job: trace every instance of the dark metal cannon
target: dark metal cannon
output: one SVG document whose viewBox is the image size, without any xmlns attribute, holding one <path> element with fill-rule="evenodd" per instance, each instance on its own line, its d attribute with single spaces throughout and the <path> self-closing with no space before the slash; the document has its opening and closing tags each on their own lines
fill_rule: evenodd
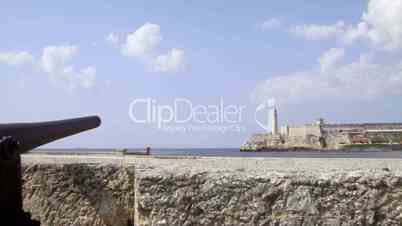
<svg viewBox="0 0 402 226">
<path fill-rule="evenodd" d="M 96 116 L 48 122 L 31 123 L 0 124 L 0 213 L 0 222 L 7 222 L 5 225 L 33 226 L 40 225 L 39 221 L 32 220 L 30 214 L 23 211 L 22 190 L 21 161 L 21 154 L 26 153 L 30 150 L 45 144 L 98 127 L 101 122 L 100 118 Z"/>
</svg>

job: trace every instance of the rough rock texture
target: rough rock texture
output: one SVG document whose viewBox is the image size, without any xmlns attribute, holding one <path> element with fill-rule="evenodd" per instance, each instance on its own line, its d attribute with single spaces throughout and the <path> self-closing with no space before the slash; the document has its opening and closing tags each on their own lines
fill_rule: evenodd
<svg viewBox="0 0 402 226">
<path fill-rule="evenodd" d="M 151 225 L 167 226 L 180 225 L 255 225 L 290 226 L 337 225 L 342 226 L 365 225 L 402 225 L 402 160 L 335 159 L 300 159 L 182 158 L 112 157 L 105 156 L 95 157 L 82 157 L 28 155 L 23 157 L 24 169 L 24 194 L 25 208 L 45 225 L 134 225 L 140 226 Z"/>
<path fill-rule="evenodd" d="M 129 168 L 120 168 L 115 165 L 89 164 L 67 164 L 63 165 L 45 164 L 35 164 L 23 166 L 24 194 L 24 206 L 27 211 L 30 211 L 35 218 L 41 221 L 42 225 L 52 225 L 57 226 L 66 225 L 77 225 L 100 226 L 107 225 L 126 226 L 133 218 L 134 196 L 133 184 L 134 174 Z"/>
<path fill-rule="evenodd" d="M 402 178 L 386 174 L 374 178 L 361 175 L 341 175 L 326 179 L 313 178 L 294 174 L 284 175 L 269 175 L 258 177 L 244 175 L 224 174 L 178 174 L 173 173 L 162 175 L 145 175 L 137 181 L 136 189 L 138 198 L 137 211 L 139 225 L 265 225 L 362 225 L 402 225 Z"/>
</svg>

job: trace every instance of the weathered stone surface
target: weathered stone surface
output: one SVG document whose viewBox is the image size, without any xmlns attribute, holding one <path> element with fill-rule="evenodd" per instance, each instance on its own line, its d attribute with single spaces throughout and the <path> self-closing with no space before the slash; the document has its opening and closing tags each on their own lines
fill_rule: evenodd
<svg viewBox="0 0 402 226">
<path fill-rule="evenodd" d="M 137 178 L 136 190 L 138 199 L 137 207 L 138 225 L 298 225 L 402 225 L 402 191 L 401 178 L 390 174 L 382 174 L 375 177 L 360 175 L 340 175 L 330 179 L 311 178 L 293 174 L 279 176 L 274 174 L 257 177 L 244 175 L 207 173 L 202 174 L 178 174 L 171 172 L 164 175 L 149 173 Z"/>
<path fill-rule="evenodd" d="M 128 221 L 133 219 L 134 195 L 133 185 L 134 171 L 129 168 L 122 168 L 116 165 L 90 164 L 66 164 L 62 165 L 54 164 L 34 164 L 30 165 L 24 165 L 23 169 L 24 191 L 24 206 L 27 211 L 30 211 L 35 218 L 41 221 L 42 225 L 68 226 L 75 225 L 102 226 L 107 225 L 122 226 L 126 226 Z"/>
<path fill-rule="evenodd" d="M 402 160 L 286 159 L 198 158 L 175 158 L 113 157 L 91 157 L 45 156 L 33 155 L 23 157 L 24 169 L 24 199 L 26 209 L 32 212 L 35 218 L 40 219 L 44 225 L 129 225 L 128 219 L 134 220 L 136 226 L 155 225 L 177 226 L 186 225 L 249 225 L 302 226 L 325 225 L 331 226 L 402 225 Z"/>
</svg>

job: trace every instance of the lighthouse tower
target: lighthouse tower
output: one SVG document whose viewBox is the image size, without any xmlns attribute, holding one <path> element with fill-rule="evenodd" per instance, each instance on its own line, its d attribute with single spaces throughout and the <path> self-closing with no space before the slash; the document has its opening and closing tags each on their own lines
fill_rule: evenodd
<svg viewBox="0 0 402 226">
<path fill-rule="evenodd" d="M 278 133 L 278 120 L 277 111 L 276 107 L 274 107 L 271 112 L 271 123 L 272 129 L 271 127 L 272 135 L 277 135 Z"/>
</svg>

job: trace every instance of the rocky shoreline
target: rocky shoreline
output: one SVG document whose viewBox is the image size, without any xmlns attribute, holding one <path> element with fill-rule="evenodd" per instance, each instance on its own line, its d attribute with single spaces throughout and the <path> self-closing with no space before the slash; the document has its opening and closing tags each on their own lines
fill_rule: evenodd
<svg viewBox="0 0 402 226">
<path fill-rule="evenodd" d="M 402 225 L 402 160 L 392 159 L 303 159 L 281 158 L 262 158 L 162 157 L 97 155 L 93 156 L 68 156 L 36 155 L 23 155 L 24 201 L 25 209 L 31 212 L 36 219 L 40 219 L 43 225 L 138 225 L 305 225 Z"/>
</svg>

